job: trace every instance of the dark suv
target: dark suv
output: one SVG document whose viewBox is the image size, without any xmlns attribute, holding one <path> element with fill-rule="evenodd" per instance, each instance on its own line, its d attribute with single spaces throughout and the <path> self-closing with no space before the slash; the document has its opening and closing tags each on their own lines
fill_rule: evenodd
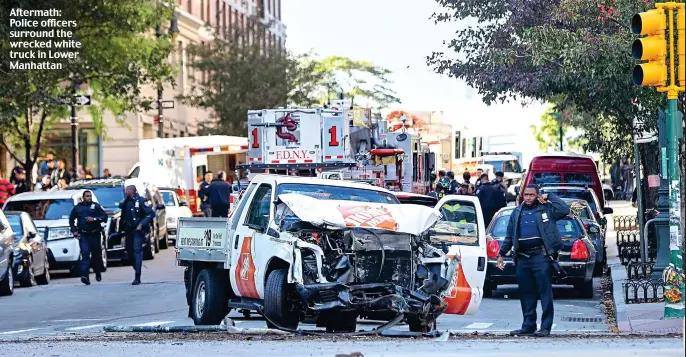
<svg viewBox="0 0 686 357">
<path fill-rule="evenodd" d="M 107 233 L 108 240 L 107 244 L 108 258 L 121 260 L 127 257 L 125 246 L 125 237 L 121 233 L 123 229 L 120 224 L 121 212 L 118 203 L 125 198 L 125 187 L 129 185 L 135 185 L 140 195 L 150 202 L 156 214 L 144 247 L 144 259 L 149 260 L 154 258 L 159 249 L 165 249 L 169 247 L 167 229 L 165 207 L 164 202 L 157 188 L 151 185 L 146 185 L 136 179 L 107 178 L 103 179 L 81 180 L 73 183 L 66 189 L 87 189 L 93 191 L 102 206 L 112 218 L 112 222 Z"/>
</svg>

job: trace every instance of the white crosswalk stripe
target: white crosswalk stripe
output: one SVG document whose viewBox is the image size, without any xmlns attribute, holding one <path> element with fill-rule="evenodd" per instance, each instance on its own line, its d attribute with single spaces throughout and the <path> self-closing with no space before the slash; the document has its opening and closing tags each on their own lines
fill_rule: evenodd
<svg viewBox="0 0 686 357">
<path fill-rule="evenodd" d="M 132 326 L 143 327 L 148 327 L 152 326 L 165 325 L 173 323 L 175 321 L 151 321 L 153 322 L 143 323 L 134 325 Z"/>
<path fill-rule="evenodd" d="M 480 323 L 473 323 L 463 327 L 463 329 L 487 329 L 494 324 L 492 323 L 482 323 L 478 322 Z"/>
<path fill-rule="evenodd" d="M 5 335 L 16 334 L 34 331 L 40 330 L 40 328 L 33 328 L 29 329 L 26 329 L 10 331 L 0 332 L 0 335 Z"/>
<path fill-rule="evenodd" d="M 104 324 L 97 324 L 95 325 L 91 325 L 83 326 L 68 328 L 67 327 L 66 331 L 78 331 L 96 328 L 101 327 L 106 325 Z"/>
</svg>

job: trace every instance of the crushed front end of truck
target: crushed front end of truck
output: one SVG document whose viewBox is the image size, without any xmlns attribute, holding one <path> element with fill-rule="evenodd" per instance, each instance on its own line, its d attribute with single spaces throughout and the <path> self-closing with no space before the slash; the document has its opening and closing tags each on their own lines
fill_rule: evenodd
<svg viewBox="0 0 686 357">
<path fill-rule="evenodd" d="M 280 195 L 279 224 L 282 236 L 291 237 L 293 257 L 288 279 L 294 286 L 300 301 L 301 318 L 314 318 L 319 326 L 326 326 L 328 331 L 350 331 L 357 317 L 388 321 L 400 318 L 407 322 L 411 331 L 426 332 L 434 329 L 436 319 L 448 307 L 444 300 L 455 284 L 458 258 L 448 258 L 444 251 L 429 244 L 427 232 L 440 217 L 440 213 L 428 207 L 409 205 L 387 205 L 345 201 L 327 201 L 296 194 Z"/>
</svg>

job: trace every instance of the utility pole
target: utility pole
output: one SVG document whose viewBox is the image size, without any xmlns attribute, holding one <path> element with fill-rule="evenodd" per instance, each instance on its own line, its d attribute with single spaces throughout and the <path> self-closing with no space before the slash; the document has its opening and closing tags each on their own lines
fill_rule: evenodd
<svg viewBox="0 0 686 357">
<path fill-rule="evenodd" d="M 658 92 L 666 92 L 668 101 L 666 129 L 667 148 L 661 148 L 663 173 L 666 177 L 664 166 L 668 169 L 669 207 L 669 235 L 663 230 L 658 230 L 659 245 L 669 245 L 670 253 L 670 264 L 660 260 L 662 255 L 658 254 L 657 267 L 666 266 L 663 276 L 665 287 L 665 318 L 684 318 L 684 276 L 682 250 L 683 240 L 681 225 L 681 186 L 679 160 L 679 145 L 683 135 L 683 116 L 677 109 L 678 93 L 686 91 L 686 40 L 686 7 L 685 3 L 666 2 L 655 4 L 656 9 L 634 15 L 631 21 L 632 33 L 648 37 L 636 39 L 632 45 L 632 58 L 649 61 L 634 67 L 632 75 L 634 84 L 645 86 L 657 87 Z M 676 27 L 678 38 L 678 45 L 675 39 L 675 9 L 676 11 Z M 674 71 L 677 60 L 679 64 L 678 71 Z M 666 60 L 669 55 L 669 70 Z M 666 30 L 668 35 L 669 44 L 665 35 Z"/>
<path fill-rule="evenodd" d="M 157 91 L 158 131 L 158 137 L 163 139 L 164 135 L 164 131 L 163 98 L 163 83 L 159 82 L 157 85 Z M 179 30 L 176 16 L 175 13 L 172 17 L 169 29 L 169 33 L 172 37 L 172 40 L 179 32 Z M 156 35 L 157 39 L 161 39 L 164 35 L 159 24 L 156 27 Z"/>
<path fill-rule="evenodd" d="M 557 120 L 558 121 L 559 133 L 559 151 L 562 152 L 564 151 L 563 142 L 564 135 L 563 132 L 563 123 L 561 114 L 558 112 L 554 112 L 553 115 Z"/>
</svg>

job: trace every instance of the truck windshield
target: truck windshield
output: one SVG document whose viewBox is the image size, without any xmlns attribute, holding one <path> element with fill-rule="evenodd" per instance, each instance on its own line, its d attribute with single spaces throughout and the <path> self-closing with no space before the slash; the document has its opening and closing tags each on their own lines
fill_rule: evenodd
<svg viewBox="0 0 686 357">
<path fill-rule="evenodd" d="M 399 204 L 398 200 L 393 194 L 381 192 L 374 190 L 368 190 L 357 188 L 312 184 L 287 183 L 278 185 L 277 195 L 289 193 L 296 193 L 306 195 L 314 198 L 328 200 L 335 200 L 354 201 L 393 204 Z"/>
<path fill-rule="evenodd" d="M 53 200 L 38 200 L 16 201 L 7 202 L 4 209 L 8 211 L 22 211 L 26 212 L 35 220 L 51 220 L 68 219 L 71 212 L 74 206 L 72 199 L 57 199 Z"/>
</svg>

